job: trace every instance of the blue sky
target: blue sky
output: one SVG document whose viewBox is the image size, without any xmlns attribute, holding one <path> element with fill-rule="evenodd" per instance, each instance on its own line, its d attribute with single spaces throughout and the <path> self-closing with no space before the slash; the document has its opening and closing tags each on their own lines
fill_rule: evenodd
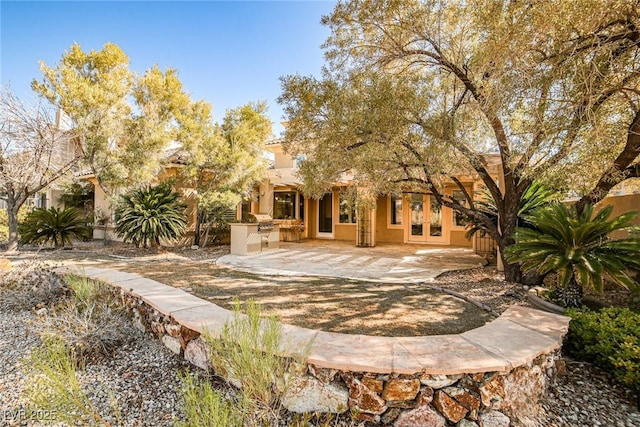
<svg viewBox="0 0 640 427">
<path fill-rule="evenodd" d="M 129 55 L 132 69 L 141 73 L 154 64 L 178 69 L 181 82 L 194 99 L 204 99 L 212 103 L 216 120 L 220 120 L 227 109 L 239 106 L 251 101 L 267 100 L 276 135 L 281 131 L 282 111 L 276 100 L 280 92 L 279 77 L 288 74 L 319 75 L 323 62 L 322 44 L 330 33 L 319 23 L 321 16 L 332 11 L 335 1 L 132 1 L 97 2 L 49 1 L 1 1 L 0 3 L 1 29 L 0 78 L 3 84 L 8 84 L 18 96 L 33 99 L 30 84 L 31 80 L 39 77 L 38 60 L 54 66 L 73 43 L 79 43 L 85 51 L 100 49 L 106 41 L 116 43 Z"/>
</svg>

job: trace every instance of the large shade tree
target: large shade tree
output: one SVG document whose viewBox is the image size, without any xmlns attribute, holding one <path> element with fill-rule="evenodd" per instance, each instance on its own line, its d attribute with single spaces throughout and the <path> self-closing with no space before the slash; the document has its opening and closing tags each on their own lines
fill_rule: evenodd
<svg viewBox="0 0 640 427">
<path fill-rule="evenodd" d="M 101 50 L 84 52 L 79 44 L 73 44 L 56 65 L 50 66 L 41 61 L 42 79 L 31 82 L 34 91 L 48 100 L 70 118 L 76 134 L 85 166 L 93 173 L 99 185 L 108 196 L 113 196 L 121 189 L 135 183 L 141 186 L 151 181 L 160 170 L 168 148 L 177 136 L 176 113 L 190 101 L 188 95 L 184 92 L 176 70 L 170 69 L 163 71 L 154 66 L 140 75 L 130 69 L 128 56 L 114 43 L 106 43 Z"/>
<path fill-rule="evenodd" d="M 428 0 L 342 0 L 322 22 L 332 31 L 325 45 L 327 64 L 322 77 L 284 76 L 282 98 L 288 123 L 284 144 L 288 152 L 308 155 L 301 172 L 309 191 L 319 193 L 343 171 L 354 170 L 356 182 L 381 193 L 400 190 L 430 191 L 440 203 L 483 223 L 498 243 L 502 255 L 513 239 L 520 199 L 536 177 L 579 193 L 578 211 L 588 202 L 599 202 L 617 184 L 640 175 L 640 60 L 640 9 L 636 0 L 591 0 L 518 2 L 502 0 L 456 1 Z M 499 219 L 496 225 L 475 206 L 469 194 L 465 204 L 444 195 L 443 183 L 469 171 L 479 176 L 495 201 Z M 497 155 L 502 185 L 497 184 L 487 165 L 486 153 Z M 506 279 L 518 281 L 520 272 L 517 265 L 505 263 Z"/>
<path fill-rule="evenodd" d="M 271 134 L 271 123 L 266 114 L 267 107 L 265 102 L 251 103 L 227 111 L 222 123 L 214 123 L 211 114 L 211 108 L 208 103 L 201 101 L 191 103 L 183 116 L 179 119 L 182 125 L 180 139 L 185 156 L 185 164 L 181 171 L 182 177 L 196 189 L 196 219 L 194 239 L 194 245 L 200 245 L 201 225 L 219 219 L 219 213 L 234 207 L 249 193 L 254 184 L 262 178 L 266 163 L 262 152 L 264 143 Z"/>
<path fill-rule="evenodd" d="M 75 149 L 73 133 L 60 128 L 54 111 L 42 102 L 32 105 L 26 104 L 13 94 L 9 88 L 3 87 L 0 91 L 0 200 L 5 200 L 9 228 L 8 251 L 14 251 L 18 246 L 18 211 L 28 200 L 51 184 L 69 173 L 72 168 L 79 162 L 80 156 Z"/>
</svg>

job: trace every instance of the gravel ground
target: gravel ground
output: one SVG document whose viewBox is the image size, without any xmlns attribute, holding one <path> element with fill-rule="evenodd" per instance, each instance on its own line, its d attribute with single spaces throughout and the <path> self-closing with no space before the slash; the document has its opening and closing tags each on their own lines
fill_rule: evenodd
<svg viewBox="0 0 640 427">
<path fill-rule="evenodd" d="M 609 375 L 587 363 L 567 360 L 567 374 L 558 378 L 555 384 L 551 387 L 548 396 L 540 403 L 546 416 L 541 420 L 541 425 L 546 427 L 575 426 L 636 427 L 640 427 L 640 413 L 638 409 L 639 399 L 628 390 L 614 382 Z"/>
<path fill-rule="evenodd" d="M 119 348 L 112 357 L 90 363 L 80 377 L 90 394 L 91 399 L 103 414 L 109 414 L 109 396 L 113 393 L 118 400 L 121 413 L 120 425 L 131 426 L 171 426 L 175 418 L 180 416 L 179 381 L 177 374 L 187 368 L 186 364 L 170 352 L 150 335 L 138 332 L 133 343 Z M 640 417 L 633 394 L 613 382 L 610 377 L 601 371 L 587 364 L 569 360 L 567 364 L 567 374 L 559 378 L 551 388 L 548 397 L 540 403 L 543 411 L 539 426 L 596 426 L 629 427 L 640 426 Z M 28 324 L 36 317 L 30 310 L 17 311 L 0 308 L 0 401 L 2 405 L 1 426 L 28 426 L 51 425 L 35 421 L 13 420 L 12 415 L 26 403 L 21 393 L 25 385 L 22 363 L 23 358 L 39 341 Z M 349 425 L 346 421 L 338 425 Z"/>
<path fill-rule="evenodd" d="M 86 370 L 81 372 L 80 379 L 91 400 L 106 418 L 115 421 L 113 413 L 109 408 L 110 396 L 115 396 L 121 413 L 119 422 L 114 422 L 114 425 L 136 426 L 171 426 L 180 413 L 180 402 L 178 395 L 180 384 L 177 374 L 190 366 L 168 350 L 150 335 L 137 331 L 131 344 L 118 348 L 111 357 L 87 363 Z M 28 426 L 51 425 L 47 422 L 29 421 L 20 412 L 27 402 L 22 394 L 26 383 L 23 368 L 23 359 L 39 342 L 38 338 L 31 332 L 33 328 L 28 324 L 37 317 L 29 310 L 18 311 L 8 310 L 0 307 L 0 401 L 2 405 L 0 417 L 0 426 Z M 192 371 L 198 369 L 191 367 Z"/>
</svg>

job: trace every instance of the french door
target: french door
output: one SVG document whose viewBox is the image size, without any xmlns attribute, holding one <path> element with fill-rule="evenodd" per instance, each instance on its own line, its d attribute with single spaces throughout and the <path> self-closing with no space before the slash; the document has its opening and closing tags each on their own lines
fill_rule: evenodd
<svg viewBox="0 0 640 427">
<path fill-rule="evenodd" d="M 442 206 L 437 202 L 436 198 L 427 194 L 411 194 L 408 203 L 409 220 L 408 222 L 409 226 L 407 242 L 420 243 L 445 243 L 446 241 L 443 229 L 443 223 Z"/>
</svg>

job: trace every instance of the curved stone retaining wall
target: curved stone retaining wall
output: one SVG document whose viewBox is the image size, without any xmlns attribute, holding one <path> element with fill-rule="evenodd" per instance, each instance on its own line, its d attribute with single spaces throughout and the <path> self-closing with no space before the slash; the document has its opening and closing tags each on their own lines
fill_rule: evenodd
<svg viewBox="0 0 640 427">
<path fill-rule="evenodd" d="M 348 409 L 355 410 L 363 420 L 398 426 L 443 426 L 447 425 L 493 427 L 515 425 L 535 425 L 536 403 L 544 394 L 549 382 L 563 366 L 560 354 L 562 339 L 568 328 L 569 318 L 524 307 L 512 307 L 497 319 L 479 328 L 455 335 L 415 337 L 379 337 L 330 333 L 282 324 L 284 356 L 306 355 L 306 364 L 297 367 L 295 380 L 283 400 L 285 407 L 294 412 L 342 412 Z M 208 349 L 200 335 L 205 330 L 216 335 L 235 314 L 229 311 L 180 290 L 134 274 L 112 270 L 89 268 L 77 269 L 73 272 L 119 287 L 125 303 L 133 313 L 137 328 L 154 333 L 171 350 L 200 368 L 210 369 Z"/>
</svg>

